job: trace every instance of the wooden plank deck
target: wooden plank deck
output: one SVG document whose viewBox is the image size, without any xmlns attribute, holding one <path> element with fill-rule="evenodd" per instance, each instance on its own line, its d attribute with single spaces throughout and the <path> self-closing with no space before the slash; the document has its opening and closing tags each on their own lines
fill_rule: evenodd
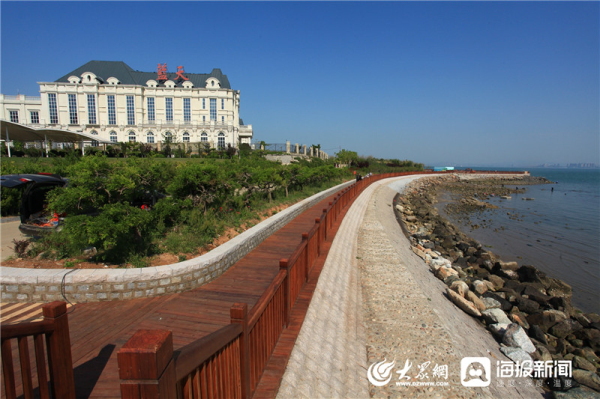
<svg viewBox="0 0 600 399">
<path fill-rule="evenodd" d="M 146 299 L 136 299 L 125 301 L 101 302 L 78 304 L 70 310 L 69 321 L 75 382 L 78 398 L 121 398 L 116 353 L 138 329 L 163 329 L 172 331 L 175 350 L 209 334 L 230 323 L 230 308 L 236 302 L 246 302 L 251 310 L 278 272 L 280 259 L 289 257 L 301 241 L 301 234 L 309 231 L 315 225 L 315 220 L 333 198 L 333 194 L 304 212 L 267 239 L 213 282 L 187 292 Z M 304 316 L 297 313 L 292 321 L 293 331 L 282 336 L 283 341 L 274 365 L 265 377 L 270 383 L 263 387 L 270 388 L 278 385 L 288 360 L 281 356 L 288 352 L 287 359 L 296 337 Z M 7 310 L 6 321 L 17 319 L 8 312 L 12 308 L 27 309 L 25 305 L 14 306 L 3 304 Z M 312 293 L 303 292 L 299 300 L 309 302 Z M 322 265 L 315 266 L 313 274 L 321 269 Z M 29 304 L 31 310 L 37 309 L 33 304 Z"/>
</svg>

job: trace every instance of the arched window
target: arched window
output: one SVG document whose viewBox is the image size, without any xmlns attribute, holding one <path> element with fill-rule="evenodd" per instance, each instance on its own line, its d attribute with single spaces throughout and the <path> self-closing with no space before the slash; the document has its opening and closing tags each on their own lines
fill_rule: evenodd
<svg viewBox="0 0 600 399">
<path fill-rule="evenodd" d="M 164 138 L 165 136 L 164 142 L 173 142 L 173 140 L 172 133 L 168 131 L 166 133 L 165 131 Z"/>
<path fill-rule="evenodd" d="M 218 148 L 222 149 L 225 148 L 225 136 L 222 132 L 218 134 Z"/>
<path fill-rule="evenodd" d="M 136 139 L 135 132 L 131 131 L 129 133 L 129 142 L 136 142 Z"/>
<path fill-rule="evenodd" d="M 115 131 L 111 131 L 110 134 L 110 141 L 114 143 L 117 143 L 118 142 L 117 137 L 117 133 Z"/>
<path fill-rule="evenodd" d="M 91 142 L 91 146 L 94 147 L 98 147 L 99 145 L 98 141 L 96 140 L 92 140 Z M 98 134 L 98 132 L 94 130 L 92 132 L 91 130 L 91 135 L 93 135 L 97 136 Z M 89 75 L 88 76 L 89 78 Z"/>
<path fill-rule="evenodd" d="M 188 132 L 184 132 L 183 135 L 183 142 L 190 142 L 190 136 Z"/>
<path fill-rule="evenodd" d="M 156 142 L 154 140 L 154 136 L 153 132 L 148 132 L 147 135 L 147 143 L 152 143 Z"/>
<path fill-rule="evenodd" d="M 208 142 L 208 137 L 207 133 L 203 132 L 201 135 L 201 142 Z"/>
</svg>

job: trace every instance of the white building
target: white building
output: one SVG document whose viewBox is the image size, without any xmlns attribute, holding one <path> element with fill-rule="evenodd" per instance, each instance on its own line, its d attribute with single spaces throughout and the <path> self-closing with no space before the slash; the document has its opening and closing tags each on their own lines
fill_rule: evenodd
<svg viewBox="0 0 600 399">
<path fill-rule="evenodd" d="M 213 147 L 231 145 L 237 147 L 240 142 L 250 144 L 253 134 L 252 126 L 243 124 L 239 114 L 240 100 L 240 90 L 232 90 L 228 78 L 219 69 L 215 69 L 209 74 L 186 73 L 182 66 L 177 67 L 177 72 L 167 72 L 167 64 L 159 64 L 156 72 L 137 72 L 121 61 L 91 61 L 53 82 L 39 82 L 41 97 L 0 95 L 0 118 L 9 121 L 33 127 L 46 127 L 87 133 L 112 142 L 127 142 L 160 143 L 170 136 L 172 141 L 188 143 L 207 142 Z"/>
</svg>

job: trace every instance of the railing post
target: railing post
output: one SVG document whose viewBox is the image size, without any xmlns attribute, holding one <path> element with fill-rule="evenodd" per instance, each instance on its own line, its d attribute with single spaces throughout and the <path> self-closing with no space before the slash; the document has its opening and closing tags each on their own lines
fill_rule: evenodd
<svg viewBox="0 0 600 399">
<path fill-rule="evenodd" d="M 48 354 L 48 361 L 51 372 L 51 385 L 54 398 L 75 398 L 75 390 L 71 349 L 69 328 L 67 311 L 65 302 L 54 301 L 43 306 L 43 315 L 45 320 L 51 320 L 54 324 L 54 331 L 46 336 L 46 342 Z"/>
<path fill-rule="evenodd" d="M 280 259 L 280 270 L 286 270 L 286 276 L 283 281 L 284 299 L 285 308 L 284 310 L 285 314 L 284 318 L 286 329 L 289 325 L 289 318 L 291 309 L 291 305 L 290 286 L 291 288 L 290 279 L 290 275 L 288 267 L 288 259 Z"/>
<path fill-rule="evenodd" d="M 242 395 L 242 399 L 247 399 L 251 397 L 250 380 L 250 364 L 248 330 L 248 305 L 245 303 L 235 303 L 230 309 L 230 317 L 231 323 L 236 323 L 242 325 L 242 334 L 240 338 L 240 367 L 242 390 L 241 388 Z"/>
<path fill-rule="evenodd" d="M 308 277 L 310 268 L 309 261 L 310 257 L 309 256 L 309 250 L 310 250 L 309 246 L 308 237 L 308 233 L 302 233 L 302 241 L 306 241 L 304 260 L 305 269 L 304 272 L 304 277 L 305 281 L 308 281 Z"/>
<path fill-rule="evenodd" d="M 175 363 L 173 359 L 173 347 L 172 332 L 164 330 L 138 330 L 123 346 L 117 354 L 121 393 L 121 399 L 177 399 L 176 384 Z"/>
<path fill-rule="evenodd" d="M 321 252 L 320 250 L 321 248 L 321 240 L 320 225 L 321 219 L 319 218 L 315 218 L 315 224 L 318 226 L 315 232 L 317 245 L 317 251 L 315 259 L 319 257 Z"/>
</svg>

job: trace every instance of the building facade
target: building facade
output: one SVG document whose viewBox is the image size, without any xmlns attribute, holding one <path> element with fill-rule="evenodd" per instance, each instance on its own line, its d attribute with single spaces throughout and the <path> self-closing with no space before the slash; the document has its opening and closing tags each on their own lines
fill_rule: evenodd
<svg viewBox="0 0 600 399">
<path fill-rule="evenodd" d="M 40 82 L 40 97 L 0 95 L 0 119 L 35 127 L 50 127 L 87 133 L 112 142 L 139 142 L 153 144 L 167 141 L 189 143 L 205 142 L 215 148 L 231 145 L 237 148 L 240 143 L 250 144 L 253 134 L 252 125 L 244 125 L 239 113 L 240 103 L 240 90 L 232 90 L 228 79 L 219 69 L 215 69 L 209 74 L 186 73 L 180 65 L 175 72 L 167 72 L 167 64 L 158 64 L 157 72 L 145 72 L 135 71 L 122 61 L 91 61 L 53 82 Z"/>
</svg>

